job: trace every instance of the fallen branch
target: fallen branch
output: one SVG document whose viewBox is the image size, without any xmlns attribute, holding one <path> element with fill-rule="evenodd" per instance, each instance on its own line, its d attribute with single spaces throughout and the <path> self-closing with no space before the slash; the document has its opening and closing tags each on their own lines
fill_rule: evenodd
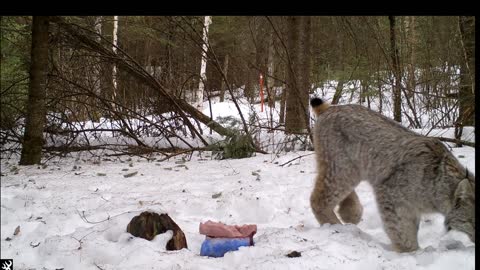
<svg viewBox="0 0 480 270">
<path fill-rule="evenodd" d="M 94 262 L 94 264 L 98 269 L 103 270 L 105 270 L 99 266 Z"/>
<path fill-rule="evenodd" d="M 310 153 L 308 154 L 302 155 L 295 158 L 280 165 L 278 166 L 282 166 L 283 168 L 283 166 L 292 162 L 296 160 L 306 156 L 312 155 L 315 153 Z"/>
<path fill-rule="evenodd" d="M 462 140 L 455 139 L 442 137 L 434 137 L 442 141 L 449 142 L 453 143 L 466 145 L 471 147 L 475 147 L 475 143 Z"/>
<path fill-rule="evenodd" d="M 159 160 L 157 160 L 157 162 L 161 162 L 169 159 L 176 156 L 183 154 L 189 153 L 195 151 L 199 151 L 206 150 L 206 148 L 194 148 L 190 149 L 184 150 L 168 155 L 165 157 Z"/>
<path fill-rule="evenodd" d="M 98 150 L 103 150 L 108 149 L 104 146 L 71 146 L 64 145 L 60 146 L 50 146 L 44 147 L 42 148 L 48 152 L 60 152 L 64 153 L 75 152 L 85 151 Z"/>
<path fill-rule="evenodd" d="M 95 222 L 89 221 L 85 216 L 84 212 L 83 210 L 81 214 L 78 209 L 76 210 L 79 215 L 82 219 L 84 221 L 87 223 L 92 224 L 96 224 L 104 222 L 110 220 L 110 214 L 107 218 L 107 219 L 101 221 Z"/>
</svg>

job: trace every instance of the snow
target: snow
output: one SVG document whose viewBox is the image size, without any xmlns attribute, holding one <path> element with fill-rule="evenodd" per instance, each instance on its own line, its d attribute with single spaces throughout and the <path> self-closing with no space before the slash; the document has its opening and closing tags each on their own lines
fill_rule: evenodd
<svg viewBox="0 0 480 270">
<path fill-rule="evenodd" d="M 18 166 L 19 157 L 14 155 L 1 160 L 1 258 L 13 258 L 15 269 L 357 269 L 475 269 L 475 246 L 465 234 L 456 231 L 446 232 L 443 225 L 444 217 L 438 213 L 422 217 L 419 233 L 420 250 L 403 254 L 392 251 L 389 239 L 383 229 L 372 189 L 365 181 L 355 188 L 364 207 L 363 220 L 357 225 L 319 225 L 310 210 L 309 199 L 316 173 L 313 151 L 301 151 L 292 142 L 292 147 L 278 148 L 278 143 L 289 141 L 282 131 L 268 133 L 261 129 L 255 136 L 264 149 L 273 154 L 257 154 L 251 158 L 231 160 L 215 160 L 211 152 L 205 151 L 182 155 L 160 162 L 162 155 L 152 156 L 158 160 L 133 157 L 92 157 L 90 153 L 75 153 L 68 157 L 50 159 L 45 166 Z M 199 234 L 199 224 L 208 220 L 219 221 L 230 225 L 257 224 L 258 231 L 254 238 L 255 245 L 227 253 L 223 258 L 200 257 L 200 247 L 205 236 Z M 187 239 L 188 249 L 167 252 L 165 246 L 172 234 L 171 230 L 150 241 L 133 237 L 125 231 L 127 224 L 135 216 L 147 210 L 168 214 L 183 230 Z M 242 112 L 247 122 L 256 117 L 257 124 L 266 126 L 270 108 L 260 113 L 260 103 L 252 106 L 239 99 Z M 475 174 L 475 149 L 467 146 L 458 149 L 452 144 L 447 144 L 462 164 Z M 238 121 L 239 115 L 233 102 L 220 103 L 213 101 L 213 118 L 231 116 Z M 431 130 L 427 135 L 453 138 L 453 128 Z M 474 142 L 474 127 L 466 127 L 462 139 Z M 327 100 L 332 96 L 333 85 L 328 89 L 317 89 L 316 95 L 326 94 Z M 201 125 L 208 140 L 220 140 L 218 134 L 208 135 L 208 129 Z M 349 100 L 350 93 L 344 93 L 341 103 L 355 103 L 358 99 Z M 198 139 L 184 138 L 193 146 L 201 145 Z M 301 257 L 291 258 L 285 256 L 293 251 L 301 252 Z M 102 140 L 116 140 L 109 133 L 101 134 Z M 90 127 L 108 124 L 85 122 L 83 126 Z M 204 114 L 209 115 L 208 103 L 204 103 Z M 388 105 L 384 104 L 385 115 L 391 115 Z M 425 135 L 430 128 L 414 130 Z M 278 121 L 278 104 L 273 120 Z M 130 178 L 124 176 L 133 172 L 139 172 Z M 13 235 L 19 225 L 21 233 Z M 377 106 L 372 100 L 372 108 L 376 110 Z M 154 137 L 142 139 L 153 142 Z M 183 145 L 180 141 L 174 140 L 174 144 Z M 218 199 L 211 197 L 220 192 Z M 158 147 L 166 142 L 156 142 Z"/>
<path fill-rule="evenodd" d="M 108 160 L 95 164 L 86 154 L 51 161 L 46 168 L 38 166 L 15 166 L 17 160 L 2 160 L 1 201 L 1 258 L 14 258 L 15 269 L 118 269 L 475 269 L 475 247 L 462 232 L 445 232 L 442 215 L 424 216 L 419 233 L 420 250 L 412 253 L 400 254 L 391 250 L 390 243 L 383 229 L 372 191 L 369 185 L 363 182 L 356 188 L 365 209 L 363 219 L 359 225 L 319 225 L 310 210 L 309 197 L 315 176 L 314 156 L 306 151 L 277 156 L 259 154 L 252 158 L 233 160 L 214 160 L 209 152 L 195 152 L 189 161 L 183 155 L 163 162 L 147 161 L 141 158 Z M 238 251 L 228 253 L 222 258 L 210 258 L 198 256 L 204 236 L 198 233 L 199 224 L 208 220 L 219 221 L 229 224 L 257 224 L 258 231 L 254 238 L 255 246 L 242 248 Z M 183 230 L 187 239 L 188 249 L 177 251 L 165 251 L 165 245 L 172 233 L 159 234 L 152 242 L 126 234 L 126 227 L 131 218 L 146 210 L 169 214 Z M 474 174 L 474 148 L 464 147 L 460 149 L 452 148 L 455 155 L 463 155 L 462 163 L 472 163 L 470 168 Z M 285 255 L 295 250 L 301 252 L 301 257 L 289 258 Z M 284 166 L 280 165 L 300 155 L 307 155 Z M 137 175 L 125 179 L 124 174 L 136 171 Z M 20 233 L 14 237 L 13 232 L 20 225 Z M 221 196 L 213 200 L 212 195 L 220 192 Z"/>
</svg>

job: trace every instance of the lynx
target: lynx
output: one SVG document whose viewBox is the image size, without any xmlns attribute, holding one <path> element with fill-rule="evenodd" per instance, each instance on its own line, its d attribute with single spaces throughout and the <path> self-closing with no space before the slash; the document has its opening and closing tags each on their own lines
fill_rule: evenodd
<svg viewBox="0 0 480 270">
<path fill-rule="evenodd" d="M 399 252 L 409 252 L 419 249 L 417 235 L 421 214 L 437 212 L 445 215 L 445 225 L 447 230 L 456 230 L 466 233 L 473 242 L 475 237 L 475 176 L 468 172 L 438 139 L 422 136 L 402 126 L 398 123 L 378 113 L 359 105 L 345 105 L 331 106 L 318 98 L 313 98 L 310 103 L 316 118 L 314 130 L 314 144 L 318 173 L 310 201 L 313 213 L 320 224 L 342 224 L 333 209 L 338 205 L 338 214 L 343 222 L 357 224 L 361 219 L 363 208 L 354 189 L 362 180 L 367 180 L 373 188 L 385 230 L 391 240 L 393 248 Z"/>
</svg>

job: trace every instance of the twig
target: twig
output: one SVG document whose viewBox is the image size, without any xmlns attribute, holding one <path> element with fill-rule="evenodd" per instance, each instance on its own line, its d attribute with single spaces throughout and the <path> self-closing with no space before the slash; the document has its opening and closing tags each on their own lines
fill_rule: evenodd
<svg viewBox="0 0 480 270">
<path fill-rule="evenodd" d="M 462 140 L 449 138 L 441 137 L 433 137 L 439 139 L 441 141 L 450 142 L 458 144 L 463 144 L 471 147 L 475 147 L 475 143 L 470 142 Z"/>
<path fill-rule="evenodd" d="M 96 224 L 104 222 L 110 220 L 110 215 L 108 215 L 107 219 L 100 221 L 96 222 L 92 222 L 86 219 L 85 215 L 83 210 L 81 214 L 77 208 L 76 210 L 77 212 L 82 219 L 83 220 L 88 223 L 91 224 Z"/>
<path fill-rule="evenodd" d="M 236 175 L 240 173 L 236 171 L 233 167 L 228 161 L 229 160 L 225 160 L 229 167 L 233 170 L 233 174 L 231 175 Z"/>
<path fill-rule="evenodd" d="M 99 266 L 94 262 L 94 264 L 98 269 L 103 270 L 105 270 Z"/>
<path fill-rule="evenodd" d="M 160 162 L 167 160 L 178 155 L 179 155 L 196 151 L 199 151 L 206 150 L 206 148 L 191 148 L 193 149 L 189 149 L 177 152 L 167 156 L 157 161 Z"/>
<path fill-rule="evenodd" d="M 283 166 L 292 162 L 296 160 L 306 156 L 312 155 L 315 153 L 308 153 L 310 154 L 301 155 L 295 158 L 280 165 L 278 166 Z"/>
<path fill-rule="evenodd" d="M 75 237 L 72 236 L 70 237 L 77 241 L 79 242 L 79 247 L 76 249 L 78 250 L 82 249 L 83 239 L 92 234 L 96 232 L 103 232 L 107 230 L 109 228 L 106 228 L 106 229 L 98 231 L 94 231 L 96 230 L 90 232 L 83 236 L 79 239 L 78 239 Z"/>
</svg>

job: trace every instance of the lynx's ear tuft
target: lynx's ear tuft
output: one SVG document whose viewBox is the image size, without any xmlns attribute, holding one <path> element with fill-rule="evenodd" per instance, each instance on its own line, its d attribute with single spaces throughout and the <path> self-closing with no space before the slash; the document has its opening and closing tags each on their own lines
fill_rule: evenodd
<svg viewBox="0 0 480 270">
<path fill-rule="evenodd" d="M 318 106 L 324 103 L 325 102 L 321 99 L 317 97 L 314 98 L 313 97 L 310 101 L 310 104 L 313 108 Z"/>
<path fill-rule="evenodd" d="M 330 105 L 322 100 L 322 99 L 315 97 L 310 100 L 310 104 L 312 107 L 313 111 L 317 117 L 319 115 L 327 109 Z"/>
</svg>

